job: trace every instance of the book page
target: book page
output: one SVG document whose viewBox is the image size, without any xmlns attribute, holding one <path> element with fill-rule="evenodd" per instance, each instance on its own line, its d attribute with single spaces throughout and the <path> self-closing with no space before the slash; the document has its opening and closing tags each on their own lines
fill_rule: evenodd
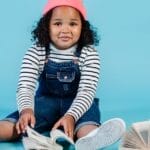
<svg viewBox="0 0 150 150">
<path fill-rule="evenodd" d="M 148 134 L 148 146 L 150 149 L 150 127 L 149 125 Z"/>
<path fill-rule="evenodd" d="M 47 137 L 37 132 L 33 129 L 28 126 L 27 129 L 27 133 L 28 137 L 29 137 L 37 141 L 38 142 L 43 144 L 44 145 L 48 145 L 53 143 L 53 141 L 49 138 L 51 137 Z"/>
<path fill-rule="evenodd" d="M 119 150 L 138 150 L 140 149 L 131 148 L 119 147 Z"/>
<path fill-rule="evenodd" d="M 132 125 L 133 129 L 137 132 L 139 136 L 145 145 L 146 146 L 150 145 L 149 144 L 149 134 L 150 130 L 149 132 L 150 128 L 150 121 L 142 121 L 144 122 L 139 122 L 135 123 Z"/>
<path fill-rule="evenodd" d="M 51 138 L 43 135 L 37 132 L 33 129 L 28 126 L 27 129 L 27 135 L 28 135 L 27 137 L 23 137 L 22 141 L 23 143 L 23 147 L 24 145 L 25 150 L 37 149 L 38 150 L 63 150 L 63 147 L 62 146 L 58 144 L 53 141 L 52 140 Z"/>
<path fill-rule="evenodd" d="M 38 142 L 35 140 L 29 137 L 23 137 L 22 141 L 23 143 L 24 149 L 27 150 L 63 150 L 63 147 L 61 145 L 55 144 L 43 145 L 42 143 Z"/>
<path fill-rule="evenodd" d="M 54 129 L 56 130 L 52 130 L 50 133 L 50 135 L 52 139 L 52 141 L 55 141 L 55 143 L 57 139 L 61 138 L 69 142 L 69 143 L 74 145 L 74 141 L 70 138 L 62 131 L 58 129 Z"/>
<path fill-rule="evenodd" d="M 121 145 L 120 150 L 132 149 L 139 150 L 150 150 L 150 121 L 145 121 L 141 122 L 137 122 L 132 124 L 131 128 L 127 131 L 126 132 L 122 140 L 122 141 Z"/>
<path fill-rule="evenodd" d="M 132 127 L 130 130 L 126 132 L 123 138 L 122 145 L 122 147 L 129 148 L 138 149 L 145 148 L 145 145 L 137 133 Z"/>
</svg>

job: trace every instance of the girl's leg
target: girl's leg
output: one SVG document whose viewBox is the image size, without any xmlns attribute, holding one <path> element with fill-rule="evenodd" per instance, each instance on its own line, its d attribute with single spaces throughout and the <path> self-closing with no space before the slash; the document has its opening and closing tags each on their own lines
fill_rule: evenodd
<svg viewBox="0 0 150 150">
<path fill-rule="evenodd" d="M 48 97 L 40 96 L 42 97 L 37 97 L 35 103 L 35 110 L 36 124 L 34 129 L 39 132 L 43 132 L 51 129 L 50 128 L 54 124 L 58 118 L 56 108 L 58 102 L 60 102 L 58 99 L 57 101 L 52 97 Z M 19 115 L 18 111 L 16 111 L 10 114 L 2 120 L 0 122 L 0 141 L 5 141 L 14 140 L 22 136 L 18 135 L 16 130 L 15 125 L 18 119 L 19 119 Z"/>
<path fill-rule="evenodd" d="M 92 131 L 97 128 L 99 127 L 96 125 L 84 125 L 86 126 L 82 126 L 78 131 L 76 135 L 76 138 L 79 139 L 86 136 L 87 135 Z"/>
<path fill-rule="evenodd" d="M 19 136 L 16 131 L 15 124 L 15 123 L 8 121 L 0 121 L 0 141 L 8 141 L 17 139 Z"/>
<path fill-rule="evenodd" d="M 75 129 L 75 134 L 77 139 L 81 138 L 85 136 L 91 132 L 92 131 L 96 129 L 101 125 L 100 120 L 101 115 L 99 107 L 99 99 L 97 98 L 95 98 L 92 105 L 88 111 L 80 118 L 76 124 Z"/>
</svg>

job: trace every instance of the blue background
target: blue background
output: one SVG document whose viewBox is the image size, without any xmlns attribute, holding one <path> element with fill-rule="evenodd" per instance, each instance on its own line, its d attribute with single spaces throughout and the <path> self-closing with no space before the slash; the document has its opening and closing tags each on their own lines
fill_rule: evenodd
<svg viewBox="0 0 150 150">
<path fill-rule="evenodd" d="M 96 27 L 101 38 L 100 45 L 96 47 L 99 52 L 101 61 L 101 72 L 99 86 L 98 85 L 97 95 L 100 99 L 100 105 L 102 113 L 102 122 L 113 117 L 120 117 L 124 119 L 128 127 L 132 122 L 150 119 L 150 44 L 150 0 L 84 0 L 85 5 L 87 8 L 88 18 L 92 25 Z M 15 97 L 18 78 L 21 63 L 23 55 L 31 44 L 31 31 L 41 15 L 43 7 L 46 1 L 47 0 L 37 0 L 39 1 L 31 0 L 1 0 L 0 3 L 0 119 L 16 108 L 16 102 Z M 12 147 L 8 149 L 16 149 L 15 145 L 10 145 L 6 143 L 0 143 L 0 148 L 6 149 L 6 145 Z M 20 145 L 16 148 L 22 147 Z M 107 149 L 113 149 L 112 147 Z"/>
</svg>

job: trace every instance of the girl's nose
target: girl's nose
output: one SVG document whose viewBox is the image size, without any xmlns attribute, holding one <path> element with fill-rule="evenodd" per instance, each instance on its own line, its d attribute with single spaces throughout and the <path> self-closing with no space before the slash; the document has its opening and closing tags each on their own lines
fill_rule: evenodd
<svg viewBox="0 0 150 150">
<path fill-rule="evenodd" d="M 66 25 L 63 26 L 61 31 L 64 33 L 68 33 L 69 31 L 69 27 Z"/>
</svg>

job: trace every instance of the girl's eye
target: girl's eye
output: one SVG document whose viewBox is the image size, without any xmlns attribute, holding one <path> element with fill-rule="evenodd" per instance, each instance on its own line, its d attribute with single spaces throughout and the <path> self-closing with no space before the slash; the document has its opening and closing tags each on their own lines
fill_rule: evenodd
<svg viewBox="0 0 150 150">
<path fill-rule="evenodd" d="M 71 21 L 70 26 L 76 26 L 78 24 L 76 22 L 72 22 Z"/>
<path fill-rule="evenodd" d="M 54 25 L 59 26 L 63 23 L 60 22 L 55 22 Z"/>
</svg>

